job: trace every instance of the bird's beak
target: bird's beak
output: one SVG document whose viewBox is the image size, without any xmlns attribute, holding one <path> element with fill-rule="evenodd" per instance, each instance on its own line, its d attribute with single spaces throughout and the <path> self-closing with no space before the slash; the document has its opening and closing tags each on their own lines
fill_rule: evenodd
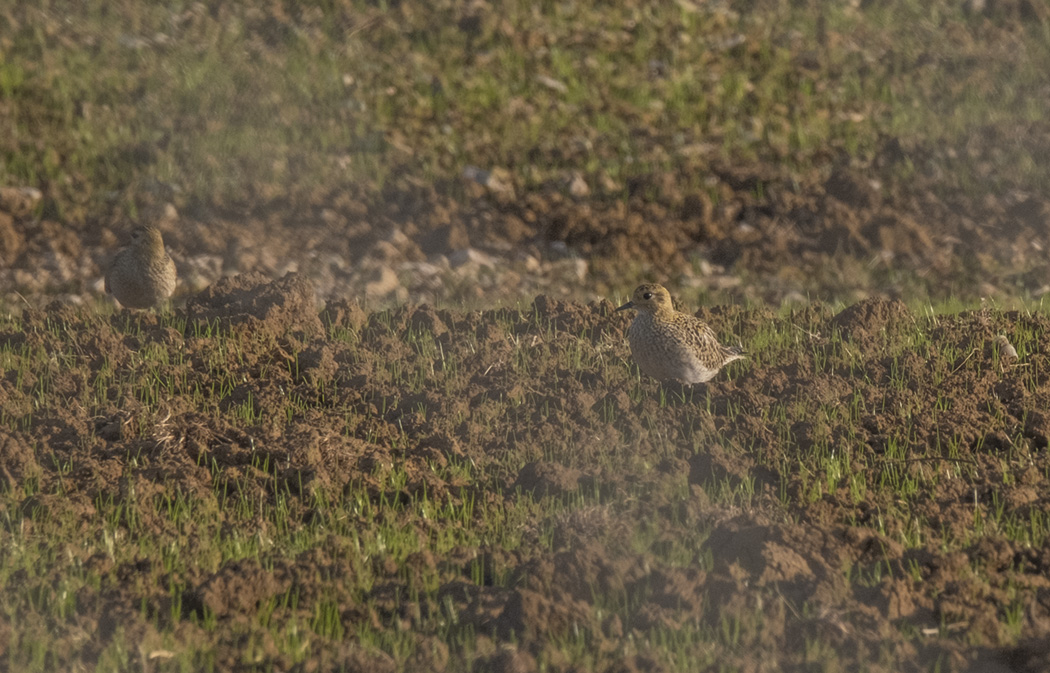
<svg viewBox="0 0 1050 673">
<path fill-rule="evenodd" d="M 614 310 L 618 311 L 622 311 L 622 310 L 634 308 L 634 305 L 632 301 L 629 301 L 616 309 Z"/>
</svg>

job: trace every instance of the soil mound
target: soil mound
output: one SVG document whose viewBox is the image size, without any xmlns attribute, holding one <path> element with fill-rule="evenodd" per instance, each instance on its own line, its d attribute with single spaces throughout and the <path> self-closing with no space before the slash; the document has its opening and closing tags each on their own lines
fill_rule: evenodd
<svg viewBox="0 0 1050 673">
<path fill-rule="evenodd" d="M 877 345 L 880 339 L 891 336 L 900 328 L 914 324 L 914 319 L 905 304 L 897 299 L 874 297 L 863 300 L 844 309 L 832 319 L 831 326 L 839 330 L 843 336 L 849 339 L 862 348 L 871 349 Z"/>
<path fill-rule="evenodd" d="M 186 311 L 191 320 L 206 323 L 216 323 L 227 328 L 234 325 L 244 325 L 255 330 L 267 324 L 274 333 L 281 333 L 287 329 L 316 335 L 323 330 L 318 316 L 314 289 L 305 278 L 291 272 L 281 279 L 273 281 L 261 273 L 253 272 L 221 279 L 187 302 Z"/>
</svg>

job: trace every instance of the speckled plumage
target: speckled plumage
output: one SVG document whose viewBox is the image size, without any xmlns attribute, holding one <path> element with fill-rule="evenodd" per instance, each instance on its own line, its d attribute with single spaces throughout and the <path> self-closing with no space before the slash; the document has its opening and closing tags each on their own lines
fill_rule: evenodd
<svg viewBox="0 0 1050 673">
<path fill-rule="evenodd" d="M 105 289 L 125 307 L 140 309 L 153 308 L 167 300 L 173 294 L 176 284 L 176 269 L 173 261 L 166 251 L 160 231 L 153 227 L 140 227 L 132 231 L 132 243 L 116 255 L 110 265 L 105 278 Z"/>
<path fill-rule="evenodd" d="M 706 382 L 715 376 L 721 368 L 730 362 L 745 357 L 739 348 L 722 346 L 712 329 L 701 319 L 674 310 L 668 290 L 657 284 L 644 284 L 635 289 L 630 301 L 621 306 L 617 310 L 634 309 L 638 312 L 627 333 L 633 358 L 643 373 L 661 380 L 677 380 L 687 384 Z"/>
</svg>

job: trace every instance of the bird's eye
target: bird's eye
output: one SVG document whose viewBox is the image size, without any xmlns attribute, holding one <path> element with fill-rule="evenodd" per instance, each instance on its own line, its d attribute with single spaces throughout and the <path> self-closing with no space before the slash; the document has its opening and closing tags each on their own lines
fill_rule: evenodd
<svg viewBox="0 0 1050 673">
<path fill-rule="evenodd" d="M 643 299 L 648 300 L 650 300 L 653 296 L 652 292 L 647 292 L 643 294 Z"/>
</svg>

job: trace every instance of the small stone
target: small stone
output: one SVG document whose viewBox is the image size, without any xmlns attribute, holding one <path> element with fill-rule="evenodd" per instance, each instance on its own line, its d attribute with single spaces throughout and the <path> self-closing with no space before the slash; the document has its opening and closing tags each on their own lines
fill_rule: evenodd
<svg viewBox="0 0 1050 673">
<path fill-rule="evenodd" d="M 466 179 L 481 185 L 491 192 L 501 193 L 512 195 L 514 191 L 510 179 L 510 173 L 504 169 L 499 168 L 495 168 L 491 170 L 486 170 L 473 166 L 467 165 L 462 172 L 462 176 Z"/>
<path fill-rule="evenodd" d="M 1005 358 L 1016 359 L 1018 354 L 1014 346 L 1009 341 L 1005 335 L 998 335 L 995 340 L 996 344 L 998 345 L 1000 354 Z"/>
<path fill-rule="evenodd" d="M 443 269 L 439 265 L 426 262 L 412 262 L 399 265 L 399 270 L 403 271 L 409 274 L 422 278 L 427 278 L 439 275 Z"/>
<path fill-rule="evenodd" d="M 580 258 L 569 258 L 552 263 L 553 271 L 561 276 L 566 276 L 570 281 L 577 282 L 585 281 L 589 268 L 587 260 Z"/>
<path fill-rule="evenodd" d="M 584 198 L 590 195 L 591 193 L 590 187 L 583 177 L 579 172 L 573 172 L 573 173 L 568 182 L 568 188 L 569 194 L 575 198 Z"/>
<path fill-rule="evenodd" d="M 448 257 L 449 264 L 454 269 L 470 264 L 478 267 L 482 266 L 491 268 L 495 268 L 497 264 L 497 260 L 493 257 L 485 253 L 474 248 L 465 248 L 451 253 Z"/>
<path fill-rule="evenodd" d="M 559 80 L 543 75 L 536 75 L 536 81 L 550 89 L 559 93 L 565 93 L 568 89 L 567 85 Z"/>
<path fill-rule="evenodd" d="M 401 288 L 401 285 L 397 275 L 390 267 L 383 265 L 376 268 L 372 276 L 372 280 L 365 283 L 364 292 L 366 299 L 374 300 L 386 298 Z"/>
<path fill-rule="evenodd" d="M 0 187 L 0 209 L 15 215 L 28 215 L 35 209 L 42 199 L 42 192 L 38 189 L 31 187 Z"/>
<path fill-rule="evenodd" d="M 402 232 L 401 229 L 395 227 L 388 232 L 384 240 L 397 247 L 403 247 L 412 243 L 409 237 Z"/>
<path fill-rule="evenodd" d="M 387 264 L 404 261 L 404 257 L 400 249 L 391 242 L 380 240 L 373 244 L 371 248 L 371 257 L 375 260 Z"/>
</svg>

